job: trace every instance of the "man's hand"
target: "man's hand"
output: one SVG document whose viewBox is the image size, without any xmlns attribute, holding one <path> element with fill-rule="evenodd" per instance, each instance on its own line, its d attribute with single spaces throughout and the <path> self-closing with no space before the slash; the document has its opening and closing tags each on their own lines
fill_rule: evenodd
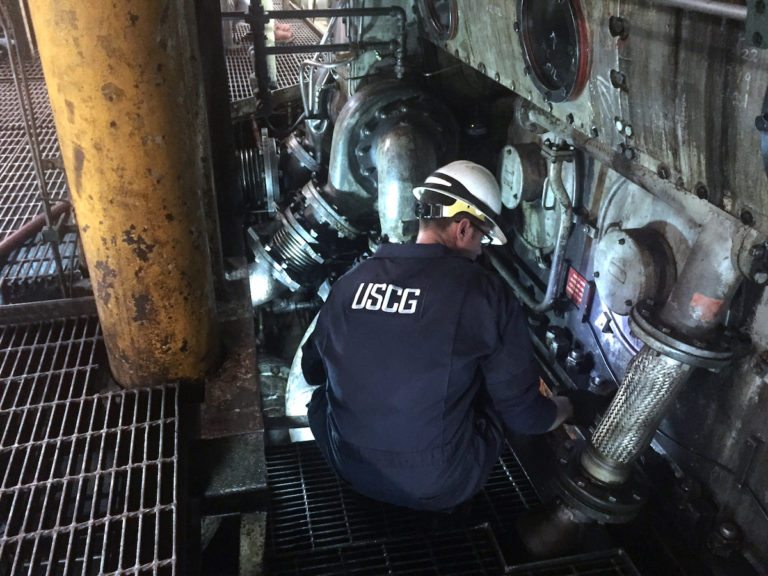
<svg viewBox="0 0 768 576">
<path fill-rule="evenodd" d="M 276 22 L 274 25 L 274 35 L 276 43 L 283 43 L 291 41 L 293 38 L 293 32 L 290 23 L 284 23 Z"/>
<path fill-rule="evenodd" d="M 557 410 L 555 420 L 547 431 L 551 431 L 557 428 L 566 421 L 570 420 L 573 415 L 573 407 L 569 399 L 562 396 L 550 396 L 550 400 L 554 402 Z"/>
<path fill-rule="evenodd" d="M 588 426 L 594 423 L 597 416 L 605 411 L 610 403 L 611 398 L 592 393 L 585 390 L 577 389 L 571 389 L 560 392 L 560 396 L 569 399 L 573 409 L 573 413 L 568 422 L 580 426 Z"/>
</svg>

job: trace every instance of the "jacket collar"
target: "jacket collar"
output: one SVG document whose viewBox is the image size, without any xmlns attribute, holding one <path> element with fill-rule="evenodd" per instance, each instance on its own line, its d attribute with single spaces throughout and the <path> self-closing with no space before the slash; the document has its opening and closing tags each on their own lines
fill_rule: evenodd
<svg viewBox="0 0 768 576">
<path fill-rule="evenodd" d="M 442 244 L 437 243 L 433 244 L 421 244 L 412 243 L 408 244 L 387 244 L 381 245 L 373 256 L 375 258 L 425 258 L 448 257 L 469 258 L 458 252 L 453 250 Z"/>
</svg>

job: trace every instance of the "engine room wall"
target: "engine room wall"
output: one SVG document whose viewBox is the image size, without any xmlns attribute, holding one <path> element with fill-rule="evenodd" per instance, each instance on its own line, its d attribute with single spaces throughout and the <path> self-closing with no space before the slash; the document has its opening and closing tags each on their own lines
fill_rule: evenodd
<svg viewBox="0 0 768 576">
<path fill-rule="evenodd" d="M 579 96 L 568 102 L 554 103 L 536 89 L 527 70 L 519 35 L 518 2 L 458 0 L 458 30 L 455 39 L 439 42 L 449 53 L 578 129 L 617 150 L 623 145 L 632 149 L 635 161 L 655 172 L 660 171 L 681 189 L 704 196 L 738 217 L 746 210 L 745 218 L 758 223 L 768 221 L 768 197 L 765 193 L 766 181 L 760 154 L 760 134 L 755 128 L 755 117 L 761 115 L 768 77 L 767 54 L 747 43 L 743 24 L 705 15 L 633 1 L 580 2 L 587 41 L 588 76 Z M 614 37 L 608 27 L 612 18 L 623 18 L 624 32 Z"/>
<path fill-rule="evenodd" d="M 567 262 L 590 282 L 605 263 L 597 260 L 596 248 L 606 225 L 619 223 L 623 229 L 654 227 L 668 240 L 679 269 L 701 229 L 696 196 L 760 231 L 768 228 L 768 193 L 755 118 L 762 115 L 768 79 L 768 53 L 750 46 L 742 23 L 711 16 L 656 6 L 650 2 L 579 2 L 585 34 L 588 69 L 582 88 L 567 101 L 560 102 L 535 87 L 521 46 L 521 2 L 458 0 L 458 28 L 454 39 L 431 38 L 434 43 L 478 73 L 506 87 L 559 121 L 559 125 L 609 151 L 611 166 L 585 158 L 577 176 L 586 233 L 578 229 L 569 244 Z M 728 322 L 733 328 L 745 330 L 753 340 L 751 349 L 730 367 L 720 372 L 696 370 L 661 427 L 655 445 L 703 486 L 704 497 L 718 502 L 720 516 L 734 518 L 746 533 L 754 554 L 765 558 L 768 527 L 764 509 L 768 498 L 768 464 L 764 445 L 768 431 L 764 416 L 768 407 L 766 352 L 768 345 L 768 299 L 760 287 L 748 281 L 737 295 Z M 625 315 L 609 311 L 598 293 L 595 304 L 607 311 L 587 320 L 600 330 L 598 343 L 585 325 L 582 311 L 565 306 L 551 320 L 570 334 L 569 350 L 576 341 L 593 361 L 593 378 L 611 380 L 603 355 L 619 381 L 633 352 Z M 641 166 L 678 190 L 682 204 L 666 203 L 620 176 Z M 540 253 L 518 243 L 517 251 L 544 282 Z M 557 132 L 534 136 L 515 126 L 510 132 L 510 144 L 558 136 Z M 604 330 L 606 318 L 616 330 Z"/>
<path fill-rule="evenodd" d="M 561 383 L 602 393 L 615 391 L 629 373 L 635 383 L 653 380 L 661 363 L 633 375 L 633 360 L 649 343 L 637 324 L 646 315 L 657 318 L 656 344 L 670 335 L 673 344 L 660 353 L 686 364 L 670 396 L 660 399 L 658 419 L 648 418 L 648 435 L 659 426 L 650 451 L 638 450 L 624 465 L 666 460 L 674 478 L 650 478 L 658 492 L 685 493 L 678 507 L 700 511 L 704 534 L 686 534 L 688 551 L 707 547 L 707 533 L 724 521 L 735 521 L 742 531 L 745 551 L 758 563 L 768 564 L 768 460 L 765 456 L 768 360 L 768 244 L 768 197 L 760 128 L 768 80 L 768 53 L 750 46 L 743 23 L 639 1 L 481 0 L 390 2 L 376 0 L 365 7 L 401 6 L 408 16 L 406 69 L 398 71 L 392 53 L 359 51 L 350 62 L 338 62 L 319 84 L 335 96 L 314 111 L 319 114 L 280 143 L 263 133 L 261 145 L 266 180 L 277 163 L 273 149 L 281 151 L 280 198 L 272 212 L 256 211 L 247 235 L 255 261 L 250 270 L 252 301 L 260 317 L 315 310 L 332 281 L 387 240 L 407 241 L 407 234 L 388 233 L 385 226 L 400 224 L 402 201 L 388 218 L 378 208 L 387 203 L 382 180 L 397 184 L 394 199 L 411 200 L 408 190 L 434 165 L 460 158 L 479 162 L 498 174 L 504 207 L 501 220 L 510 244 L 491 253 L 527 305 L 544 372 Z M 383 17 L 338 23 L 334 41 L 387 41 L 399 33 L 394 19 Z M 385 155 L 386 133 L 398 135 L 398 154 Z"/>
</svg>

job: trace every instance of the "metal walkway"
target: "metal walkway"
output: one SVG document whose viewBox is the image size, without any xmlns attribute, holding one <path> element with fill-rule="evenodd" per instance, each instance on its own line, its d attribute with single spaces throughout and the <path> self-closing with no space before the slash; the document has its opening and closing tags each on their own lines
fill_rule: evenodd
<svg viewBox="0 0 768 576">
<path fill-rule="evenodd" d="M 40 185 L 35 172 L 29 144 L 25 133 L 22 114 L 8 56 L 4 51 L 0 56 L 0 241 L 41 213 Z M 35 299 L 31 294 L 41 289 L 58 290 L 58 277 L 51 246 L 38 234 L 0 261 L 0 302 L 4 304 Z M 43 159 L 54 159 L 60 156 L 58 141 L 47 91 L 39 60 L 25 63 L 25 69 L 41 146 Z M 79 257 L 76 234 L 67 234 L 60 245 L 65 273 L 70 283 L 79 278 Z M 45 171 L 45 177 L 52 203 L 67 199 L 68 191 L 63 171 L 54 168 Z"/>
<path fill-rule="evenodd" d="M 271 496 L 268 523 L 266 573 L 272 576 L 305 575 L 314 576 L 402 574 L 443 576 L 521 574 L 533 576 L 638 576 L 637 570 L 623 551 L 615 550 L 542 562 L 528 563 L 515 537 L 514 523 L 519 514 L 539 503 L 538 495 L 514 453 L 508 448 L 495 468 L 485 489 L 472 502 L 471 511 L 463 515 L 421 513 L 376 502 L 358 495 L 342 483 L 326 464 L 315 443 L 300 443 L 288 446 L 270 448 L 267 452 L 267 472 Z"/>
<path fill-rule="evenodd" d="M 229 85 L 230 100 L 235 101 L 253 96 L 253 90 L 250 79 L 253 73 L 253 58 L 250 54 L 248 48 L 250 44 L 244 37 L 250 32 L 250 27 L 247 23 L 241 22 L 236 24 L 234 34 L 235 48 L 225 48 Z M 298 84 L 301 63 L 308 58 L 309 54 L 288 54 L 276 56 L 277 74 L 277 89 L 284 89 Z M 317 44 L 321 36 L 312 28 L 303 22 L 294 20 L 284 22 L 290 24 L 293 34 L 293 39 L 289 44 Z M 274 10 L 282 9 L 283 3 L 279 0 L 274 0 Z"/>
<path fill-rule="evenodd" d="M 83 316 L 0 327 L 0 575 L 9 576 L 124 574 L 178 574 L 179 527 L 179 399 L 174 386 L 106 392 L 102 391 L 109 375 L 99 324 L 95 317 Z"/>
</svg>

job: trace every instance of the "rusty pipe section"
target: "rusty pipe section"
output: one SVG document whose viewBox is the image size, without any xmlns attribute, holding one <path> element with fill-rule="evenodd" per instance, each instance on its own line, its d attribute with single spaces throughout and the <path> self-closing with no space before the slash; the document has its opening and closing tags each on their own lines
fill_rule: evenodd
<svg viewBox="0 0 768 576">
<path fill-rule="evenodd" d="M 425 137 L 421 131 L 406 123 L 400 123 L 392 127 L 379 137 L 376 143 L 376 162 L 378 182 L 378 209 L 382 235 L 386 235 L 390 242 L 402 243 L 409 238 L 408 230 L 404 230 L 404 222 L 413 220 L 415 199 L 412 192 L 413 188 L 423 182 L 429 174 L 437 168 L 436 150 L 430 140 Z"/>
<path fill-rule="evenodd" d="M 727 218 L 715 213 L 703 226 L 687 257 L 684 265 L 666 303 L 660 313 L 660 320 L 667 325 L 696 338 L 704 339 L 724 321 L 734 295 L 745 275 L 740 266 L 739 253 L 757 241 L 757 234 Z"/>
<path fill-rule="evenodd" d="M 125 387 L 145 386 L 173 380 L 202 378 L 214 363 L 218 353 L 211 260 L 206 233 L 203 192 L 208 189 L 203 163 L 207 138 L 207 121 L 199 105 L 200 75 L 191 32 L 192 6 L 180 0 L 134 0 L 129 3 L 103 3 L 98 8 L 78 0 L 30 0 L 29 4 L 62 151 L 72 202 L 77 216 L 113 375 Z"/>
</svg>

